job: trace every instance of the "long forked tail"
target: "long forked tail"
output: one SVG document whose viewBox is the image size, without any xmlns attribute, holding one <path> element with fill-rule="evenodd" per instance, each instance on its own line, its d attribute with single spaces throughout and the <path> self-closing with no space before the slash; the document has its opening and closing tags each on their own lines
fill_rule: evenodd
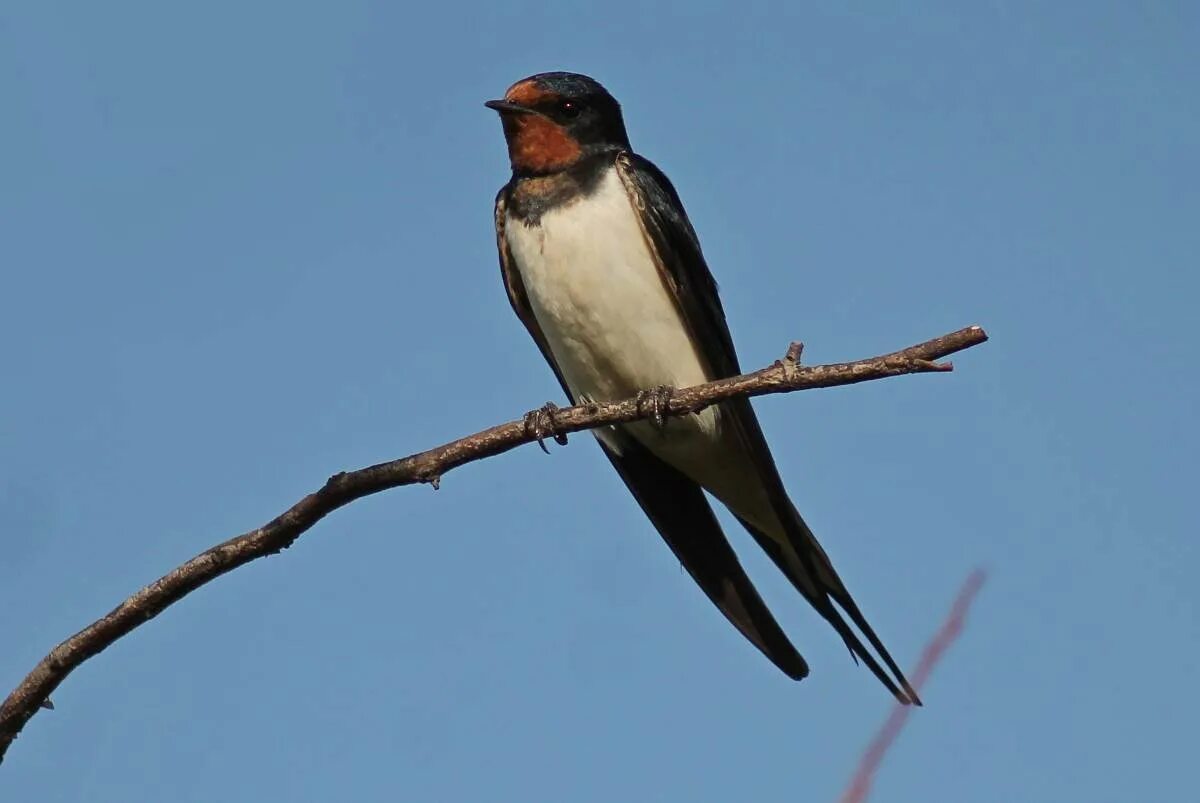
<svg viewBox="0 0 1200 803">
<path fill-rule="evenodd" d="M 789 544 L 783 544 L 740 516 L 735 515 L 796 588 L 817 611 L 839 634 L 856 660 L 860 660 L 902 704 L 923 705 L 918 695 L 863 614 L 810 529 L 790 501 L 786 506 L 791 515 L 781 515 Z M 887 667 L 889 674 L 846 621 L 843 611 L 863 634 Z"/>
<path fill-rule="evenodd" d="M 788 639 L 746 575 L 712 511 L 701 487 L 680 472 L 661 461 L 637 442 L 618 433 L 615 437 L 621 441 L 620 452 L 601 439 L 600 445 L 642 508 L 683 566 L 713 603 L 742 634 L 789 677 L 799 681 L 809 673 L 808 665 Z"/>
</svg>

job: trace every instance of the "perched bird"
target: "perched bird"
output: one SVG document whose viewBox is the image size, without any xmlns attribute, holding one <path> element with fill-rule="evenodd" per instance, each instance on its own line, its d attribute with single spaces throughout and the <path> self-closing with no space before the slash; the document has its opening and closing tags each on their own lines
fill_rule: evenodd
<svg viewBox="0 0 1200 803">
<path fill-rule="evenodd" d="M 638 398 L 655 403 L 656 419 L 595 430 L 599 444 L 656 528 L 696 582 L 736 628 L 787 675 L 800 680 L 810 671 L 747 577 L 704 495 L 706 490 L 726 506 L 810 604 L 831 624 L 851 650 L 902 703 L 919 703 L 918 697 L 860 610 L 814 536 L 789 499 L 751 405 L 744 397 L 664 422 L 659 407 L 674 387 L 690 386 L 741 373 L 718 294 L 695 233 L 672 184 L 656 166 L 631 150 L 619 103 L 592 77 L 551 71 L 526 78 L 486 105 L 500 114 L 513 175 L 496 197 L 495 224 L 502 273 L 509 300 L 573 403 Z M 553 405 L 531 414 L 539 435 L 547 417 L 552 431 Z M 845 617 L 849 618 L 879 655 L 870 652 Z"/>
</svg>

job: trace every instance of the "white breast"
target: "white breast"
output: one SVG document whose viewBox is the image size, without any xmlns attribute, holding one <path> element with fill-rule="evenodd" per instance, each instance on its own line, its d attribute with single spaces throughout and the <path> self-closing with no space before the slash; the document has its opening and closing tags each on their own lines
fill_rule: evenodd
<svg viewBox="0 0 1200 803">
<path fill-rule="evenodd" d="M 660 276 L 632 206 L 616 170 L 610 169 L 590 196 L 544 213 L 538 225 L 528 226 L 517 220 L 506 221 L 505 232 L 512 255 L 523 281 L 534 314 L 570 389 L 578 397 L 602 401 L 621 399 L 661 384 L 685 387 L 709 381 L 681 317 Z M 677 435 L 716 435 L 716 409 L 711 409 L 676 428 Z M 646 428 L 634 427 L 632 431 L 645 441 Z"/>
</svg>

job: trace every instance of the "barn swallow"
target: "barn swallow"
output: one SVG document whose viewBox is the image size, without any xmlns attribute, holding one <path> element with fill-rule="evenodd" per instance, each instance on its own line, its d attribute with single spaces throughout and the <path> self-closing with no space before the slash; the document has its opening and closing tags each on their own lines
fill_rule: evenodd
<svg viewBox="0 0 1200 803">
<path fill-rule="evenodd" d="M 696 235 L 673 185 L 654 164 L 631 150 L 619 104 L 596 80 L 579 74 L 552 71 L 525 78 L 509 88 L 503 98 L 484 104 L 499 113 L 513 173 L 497 195 L 495 225 L 503 281 L 511 304 L 573 404 L 656 395 L 742 373 L 718 294 Z M 642 508 L 689 574 L 734 626 L 788 676 L 801 680 L 810 670 L 751 583 L 715 517 L 703 491 L 725 504 L 796 588 L 900 702 L 920 704 L 917 695 L 860 610 L 819 543 L 790 500 L 749 400 L 740 397 L 680 418 L 641 421 L 594 431 L 600 446 Z M 864 646 L 859 633 L 872 645 L 879 658 Z"/>
</svg>

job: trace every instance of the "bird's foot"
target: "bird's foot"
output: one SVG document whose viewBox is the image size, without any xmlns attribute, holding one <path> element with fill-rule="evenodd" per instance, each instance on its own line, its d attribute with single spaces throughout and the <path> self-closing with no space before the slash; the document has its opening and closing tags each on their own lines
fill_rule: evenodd
<svg viewBox="0 0 1200 803">
<path fill-rule="evenodd" d="M 548 402 L 542 407 L 524 414 L 524 426 L 526 434 L 533 436 L 544 453 L 549 453 L 544 441 L 545 437 L 549 436 L 561 445 L 566 445 L 568 441 L 566 433 L 557 431 L 556 414 L 560 408 L 552 402 Z"/>
<path fill-rule="evenodd" d="M 642 413 L 648 404 L 651 412 L 651 419 L 660 430 L 664 429 L 666 425 L 666 411 L 675 392 L 675 388 L 664 384 L 649 390 L 640 391 L 636 397 L 638 413 Z"/>
</svg>

